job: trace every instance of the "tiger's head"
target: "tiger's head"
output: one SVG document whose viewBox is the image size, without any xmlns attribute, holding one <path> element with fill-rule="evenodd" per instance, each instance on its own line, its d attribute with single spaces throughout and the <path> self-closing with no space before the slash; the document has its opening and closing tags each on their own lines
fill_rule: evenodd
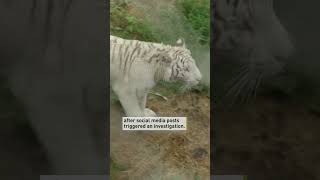
<svg viewBox="0 0 320 180">
<path fill-rule="evenodd" d="M 242 95 L 246 97 L 256 93 L 258 87 L 265 81 L 278 75 L 282 72 L 287 62 L 286 59 L 293 53 L 293 45 L 291 40 L 289 34 L 276 15 L 273 5 L 273 0 L 228 0 L 216 2 L 213 22 L 214 26 L 214 65 L 214 72 L 223 71 L 226 73 L 233 74 L 231 78 L 230 77 L 222 82 L 227 89 L 221 91 L 226 92 L 232 96 L 238 96 Z M 223 66 L 227 69 L 221 70 Z M 221 74 L 218 75 L 221 79 Z"/>
<path fill-rule="evenodd" d="M 191 54 L 190 50 L 185 47 L 184 39 L 180 39 L 176 42 L 176 46 L 171 47 L 169 51 L 166 52 L 166 57 L 164 58 L 168 63 L 165 70 L 164 75 L 164 80 L 171 82 L 181 81 L 182 82 L 187 86 L 185 87 L 191 87 L 196 85 L 200 82 L 202 78 L 202 74 L 197 66 L 195 61 Z"/>
</svg>

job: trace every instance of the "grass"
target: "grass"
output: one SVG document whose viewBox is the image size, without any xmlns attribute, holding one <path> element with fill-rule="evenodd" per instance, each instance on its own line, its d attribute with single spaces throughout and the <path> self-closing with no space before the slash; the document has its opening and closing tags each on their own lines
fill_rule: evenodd
<svg viewBox="0 0 320 180">
<path fill-rule="evenodd" d="M 128 2 L 124 1 L 112 1 L 110 13 L 110 28 L 111 34 L 121 37 L 131 39 L 136 39 L 148 41 L 155 41 L 159 40 L 156 37 L 155 33 L 150 29 L 150 25 L 145 22 L 141 19 L 137 17 L 130 14 L 130 5 Z"/>
<path fill-rule="evenodd" d="M 192 26 L 193 28 L 198 34 L 200 36 L 199 41 L 200 44 L 209 44 L 210 40 L 210 1 L 208 0 L 179 0 L 178 2 L 181 8 L 183 13 L 187 20 Z"/>
<path fill-rule="evenodd" d="M 156 91 L 160 93 L 165 96 L 169 96 L 175 94 L 182 94 L 186 92 L 183 89 L 183 83 L 181 82 L 170 82 L 160 81 L 156 86 L 154 89 Z M 191 91 L 208 95 L 209 97 L 210 95 L 210 91 L 209 86 L 208 86 L 204 84 L 199 84 L 191 89 Z"/>
</svg>

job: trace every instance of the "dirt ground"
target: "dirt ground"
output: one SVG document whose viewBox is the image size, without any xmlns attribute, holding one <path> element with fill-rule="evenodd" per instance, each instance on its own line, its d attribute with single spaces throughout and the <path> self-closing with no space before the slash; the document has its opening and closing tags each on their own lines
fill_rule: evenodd
<svg viewBox="0 0 320 180">
<path fill-rule="evenodd" d="M 156 97 L 150 96 L 147 106 L 158 114 L 158 116 L 180 116 L 187 117 L 187 125 L 188 129 L 184 132 L 170 131 L 154 132 L 143 131 L 129 132 L 121 130 L 121 116 L 123 113 L 119 104 L 112 106 L 111 117 L 111 157 L 115 164 L 120 168 L 111 170 L 113 179 L 122 180 L 132 179 L 147 180 L 161 179 L 166 180 L 176 179 L 187 180 L 200 180 L 209 179 L 210 173 L 210 101 L 209 97 L 195 93 L 186 93 L 186 94 L 170 96 L 167 101 Z"/>
</svg>

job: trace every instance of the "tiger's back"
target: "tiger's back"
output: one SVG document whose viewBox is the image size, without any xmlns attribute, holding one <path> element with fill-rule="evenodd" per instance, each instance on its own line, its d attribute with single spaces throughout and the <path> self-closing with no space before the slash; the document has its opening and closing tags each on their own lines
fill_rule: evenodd
<svg viewBox="0 0 320 180">
<path fill-rule="evenodd" d="M 132 82 L 137 86 L 145 86 L 147 82 L 149 88 L 154 85 L 153 78 L 155 72 L 155 68 L 154 64 L 146 62 L 147 57 L 154 53 L 150 45 L 152 43 L 135 40 L 129 40 L 114 36 L 110 36 L 110 74 L 111 86 L 117 86 L 115 85 L 126 83 L 129 87 Z M 137 84 L 141 83 L 141 85 Z"/>
</svg>

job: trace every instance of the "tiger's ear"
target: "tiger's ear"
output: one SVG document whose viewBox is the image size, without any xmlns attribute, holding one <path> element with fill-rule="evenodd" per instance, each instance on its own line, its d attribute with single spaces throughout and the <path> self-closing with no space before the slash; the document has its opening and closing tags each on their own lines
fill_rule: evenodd
<svg viewBox="0 0 320 180">
<path fill-rule="evenodd" d="M 176 42 L 176 46 L 185 48 L 185 42 L 183 38 L 179 38 Z"/>
</svg>

